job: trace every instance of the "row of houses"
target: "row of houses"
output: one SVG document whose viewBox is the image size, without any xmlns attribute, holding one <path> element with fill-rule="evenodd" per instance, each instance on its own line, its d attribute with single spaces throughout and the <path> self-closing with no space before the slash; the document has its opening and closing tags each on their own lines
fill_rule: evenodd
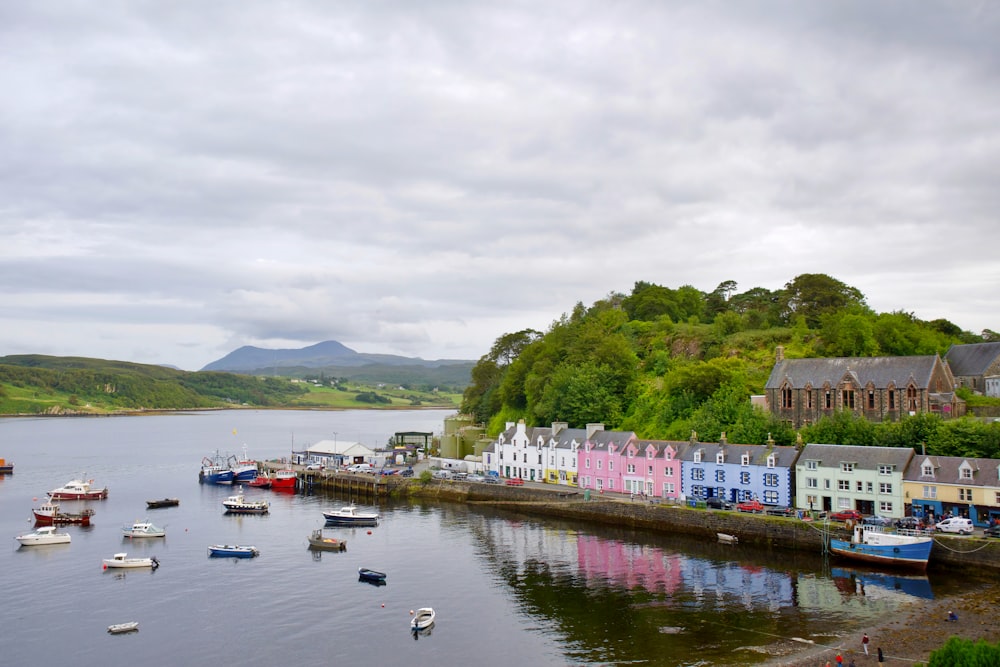
<svg viewBox="0 0 1000 667">
<path fill-rule="evenodd" d="M 692 499 L 718 497 L 733 502 L 755 499 L 765 504 L 820 511 L 857 510 L 863 514 L 899 518 L 904 516 L 939 517 L 947 513 L 970 518 L 976 525 L 985 525 L 993 518 L 1000 519 L 1000 460 L 929 456 L 908 448 L 870 447 L 827 444 L 805 444 L 800 446 L 752 445 L 728 443 L 724 434 L 719 443 L 699 442 L 694 432 L 688 441 L 643 440 L 633 432 L 605 430 L 598 422 L 579 430 L 559 421 L 547 427 L 527 427 L 523 421 L 507 424 L 503 433 L 482 453 L 484 469 L 503 478 L 515 478 L 584 489 L 599 494 L 622 494 L 682 502 Z"/>
</svg>

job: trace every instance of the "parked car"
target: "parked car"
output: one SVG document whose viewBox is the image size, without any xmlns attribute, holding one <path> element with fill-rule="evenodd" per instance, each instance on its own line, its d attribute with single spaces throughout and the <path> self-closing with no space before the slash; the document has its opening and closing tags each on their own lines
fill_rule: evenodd
<svg viewBox="0 0 1000 667">
<path fill-rule="evenodd" d="M 400 471 L 400 475 L 403 477 L 412 477 L 414 474 L 412 467 Z"/>
<path fill-rule="evenodd" d="M 315 471 L 322 470 L 323 466 L 320 464 L 310 464 L 305 467 L 305 470 L 310 471 Z"/>
<path fill-rule="evenodd" d="M 400 474 L 400 471 L 397 469 L 388 468 L 384 468 L 379 471 L 380 475 L 384 476 L 388 476 Z"/>
<path fill-rule="evenodd" d="M 871 516 L 869 517 L 865 517 L 862 521 L 863 524 L 876 526 L 887 527 L 892 525 L 893 523 L 892 519 L 886 517 L 876 516 Z"/>
<path fill-rule="evenodd" d="M 453 475 L 451 471 L 445 470 L 435 470 L 432 474 L 433 478 L 438 479 L 445 480 L 449 480 L 453 479 Z"/>
<path fill-rule="evenodd" d="M 485 476 L 478 474 L 469 474 L 465 480 L 469 482 L 480 483 L 485 481 Z"/>
<path fill-rule="evenodd" d="M 725 499 L 716 496 L 705 499 L 706 506 L 713 509 L 730 510 L 733 508 L 733 504 Z"/>
<path fill-rule="evenodd" d="M 984 537 L 993 538 L 1000 538 L 1000 523 L 995 525 L 987 528 L 983 530 Z"/>
<path fill-rule="evenodd" d="M 505 485 L 512 486 L 521 486 L 524 484 L 524 480 L 520 478 L 510 478 L 505 481 Z"/>
<path fill-rule="evenodd" d="M 790 517 L 795 516 L 796 512 L 794 508 L 786 506 L 766 506 L 765 510 L 766 514 L 773 516 L 781 516 Z"/>
<path fill-rule="evenodd" d="M 489 484 L 499 484 L 500 482 L 498 477 L 494 475 L 486 475 L 483 482 Z"/>
<path fill-rule="evenodd" d="M 863 515 L 856 510 L 850 509 L 842 510 L 830 513 L 828 516 L 829 519 L 835 521 L 860 521 L 863 519 Z"/>
<path fill-rule="evenodd" d="M 894 524 L 897 529 L 919 530 L 923 525 L 920 519 L 912 516 L 899 518 Z"/>
<path fill-rule="evenodd" d="M 736 509 L 740 512 L 763 513 L 765 508 L 764 508 L 763 504 L 756 500 L 747 500 L 749 501 L 744 501 L 736 505 Z"/>
<path fill-rule="evenodd" d="M 961 535 L 971 535 L 974 529 L 974 525 L 970 519 L 959 517 L 951 517 L 940 522 L 935 525 L 935 530 L 939 532 L 957 533 Z"/>
</svg>

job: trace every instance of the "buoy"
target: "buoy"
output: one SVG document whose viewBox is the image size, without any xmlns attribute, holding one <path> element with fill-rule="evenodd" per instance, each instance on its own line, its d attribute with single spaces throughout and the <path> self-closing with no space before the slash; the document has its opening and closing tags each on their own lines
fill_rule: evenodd
<svg viewBox="0 0 1000 667">
<path fill-rule="evenodd" d="M 410 610 L 410 615 L 414 615 L 414 610 Z"/>
<path fill-rule="evenodd" d="M 372 533 L 372 531 L 368 530 L 367 533 L 369 535 L 373 534 Z"/>
<path fill-rule="evenodd" d="M 381 605 L 382 609 L 383 607 L 384 609 L 385 605 L 383 602 Z"/>
<path fill-rule="evenodd" d="M 37 502 L 37 497 L 34 497 L 32 498 L 33 502 Z"/>
<path fill-rule="evenodd" d="M 107 569 L 107 565 L 106 564 L 102 564 L 102 569 L 105 570 Z"/>
</svg>

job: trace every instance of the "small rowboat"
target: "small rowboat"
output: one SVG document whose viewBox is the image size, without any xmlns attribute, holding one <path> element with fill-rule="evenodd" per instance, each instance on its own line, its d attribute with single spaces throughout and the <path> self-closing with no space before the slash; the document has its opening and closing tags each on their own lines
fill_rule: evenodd
<svg viewBox="0 0 1000 667">
<path fill-rule="evenodd" d="M 158 500 L 147 500 L 146 502 L 148 510 L 149 509 L 171 507 L 179 505 L 179 499 L 175 498 L 166 498 Z"/>
<path fill-rule="evenodd" d="M 314 550 L 333 551 L 346 551 L 346 540 L 341 540 L 334 538 L 324 536 L 322 529 L 315 529 L 308 539 L 309 548 Z"/>
<path fill-rule="evenodd" d="M 260 552 L 255 546 L 245 545 L 212 545 L 208 547 L 210 557 L 224 557 L 247 558 L 251 558 L 259 556 Z"/>
<path fill-rule="evenodd" d="M 115 624 L 108 626 L 107 632 L 111 634 L 121 634 L 133 632 L 138 632 L 138 621 L 126 622 L 128 623 Z"/>
<path fill-rule="evenodd" d="M 386 573 L 381 572 L 362 567 L 363 568 L 359 568 L 359 580 L 378 585 L 384 585 L 386 582 Z"/>
<path fill-rule="evenodd" d="M 719 532 L 717 534 L 718 542 L 726 544 L 738 544 L 738 538 L 737 536 Z"/>
<path fill-rule="evenodd" d="M 414 616 L 411 620 L 411 629 L 415 632 L 429 628 L 435 622 L 436 614 L 433 608 L 427 607 L 429 608 L 421 608 L 416 611 Z"/>
</svg>

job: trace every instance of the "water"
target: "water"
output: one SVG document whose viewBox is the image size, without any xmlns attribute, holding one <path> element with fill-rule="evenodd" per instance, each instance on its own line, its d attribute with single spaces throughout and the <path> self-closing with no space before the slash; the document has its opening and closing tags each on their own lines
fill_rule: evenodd
<svg viewBox="0 0 1000 667">
<path fill-rule="evenodd" d="M 15 475 L 0 479 L 0 530 L 11 542 L 0 554 L 1 625 L 4 638 L 3 665 L 160 665 L 275 664 L 295 660 L 297 664 L 476 665 L 659 665 L 752 664 L 764 660 L 774 641 L 795 637 L 825 642 L 838 632 L 849 632 L 954 584 L 941 578 L 886 578 L 828 566 L 818 555 L 774 554 L 658 534 L 528 518 L 481 505 L 386 503 L 377 508 L 385 518 L 377 528 L 331 528 L 326 532 L 349 542 L 345 553 L 307 551 L 306 535 L 323 524 L 321 510 L 348 500 L 245 489 L 249 497 L 265 496 L 273 503 L 267 516 L 226 516 L 220 503 L 233 489 L 197 484 L 198 465 L 205 454 L 246 449 L 254 459 L 277 458 L 319 440 L 337 438 L 381 446 L 396 431 L 440 431 L 447 411 L 347 412 L 236 411 L 102 419 L 0 419 L 0 456 L 15 462 Z M 73 544 L 20 549 L 12 537 L 31 529 L 30 511 L 51 489 L 80 476 L 110 487 L 110 498 L 89 503 L 96 511 L 91 528 L 69 526 Z M 162 565 L 157 571 L 103 571 L 101 561 L 118 552 L 157 556 Z M 166 539 L 128 540 L 121 538 L 122 525 L 147 517 L 168 530 Z M 207 558 L 208 544 L 255 544 L 262 555 L 248 560 Z M 415 640 L 409 630 L 410 610 L 434 606 L 438 620 L 431 633 Z M 357 581 L 360 565 L 388 573 L 388 586 L 378 587 Z M 141 630 L 133 635 L 108 636 L 107 625 L 137 620 Z M 179 507 L 146 511 L 146 499 L 180 497 Z"/>
</svg>

